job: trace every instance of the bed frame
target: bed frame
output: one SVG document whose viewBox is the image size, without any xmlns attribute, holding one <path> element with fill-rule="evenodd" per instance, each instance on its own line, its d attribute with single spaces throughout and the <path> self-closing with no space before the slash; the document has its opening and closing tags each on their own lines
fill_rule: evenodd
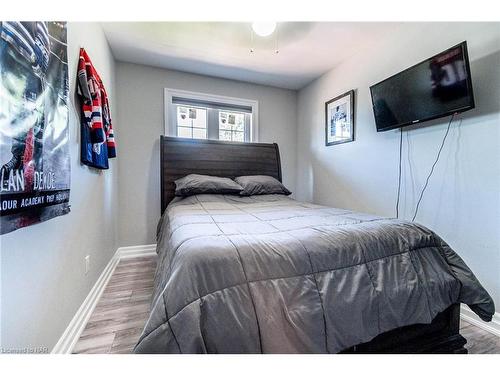
<svg viewBox="0 0 500 375">
<path fill-rule="evenodd" d="M 270 175 L 282 181 L 280 156 L 277 144 L 231 142 L 212 140 L 203 140 L 161 136 L 160 141 L 160 166 L 161 198 L 161 213 L 175 196 L 175 186 L 174 181 L 191 173 L 233 178 L 243 175 Z"/>
<path fill-rule="evenodd" d="M 272 176 L 282 181 L 280 156 L 277 144 L 227 142 L 212 140 L 198 140 L 161 136 L 160 143 L 160 155 L 161 209 L 162 213 L 174 197 L 175 186 L 174 181 L 179 178 L 192 173 L 212 175 L 232 178 L 242 175 L 262 174 Z M 369 342 L 347 349 L 341 353 L 451 353 L 464 354 L 468 352 L 464 347 L 466 340 L 459 334 L 460 314 L 459 304 L 451 306 L 440 314 L 429 324 L 420 324 L 399 328 L 379 335 Z"/>
</svg>

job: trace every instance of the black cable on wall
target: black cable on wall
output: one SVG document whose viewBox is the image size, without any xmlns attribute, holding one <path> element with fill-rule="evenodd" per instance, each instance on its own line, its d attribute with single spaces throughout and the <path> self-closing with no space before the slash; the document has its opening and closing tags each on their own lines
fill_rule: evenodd
<svg viewBox="0 0 500 375">
<path fill-rule="evenodd" d="M 432 176 L 434 169 L 438 162 L 447 137 L 453 120 L 456 113 L 454 113 L 451 117 L 440 147 L 436 158 L 427 177 L 426 181 L 421 191 L 415 210 L 412 220 L 412 222 L 414 221 L 418 213 L 418 210 L 425 191 L 428 185 L 431 176 Z"/>
<path fill-rule="evenodd" d="M 399 152 L 399 166 L 398 187 L 397 193 L 396 210 L 396 218 L 399 218 L 399 210 L 400 192 L 401 188 L 402 168 L 402 145 L 403 131 L 401 127 L 400 129 L 400 133 Z"/>
</svg>

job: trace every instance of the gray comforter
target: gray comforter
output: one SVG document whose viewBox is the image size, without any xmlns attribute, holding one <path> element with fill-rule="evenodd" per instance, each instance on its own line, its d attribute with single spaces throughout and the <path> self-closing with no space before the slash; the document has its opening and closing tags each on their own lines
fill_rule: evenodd
<svg viewBox="0 0 500 375">
<path fill-rule="evenodd" d="M 432 231 L 418 224 L 300 202 L 281 195 L 242 197 L 226 195 L 196 195 L 188 198 L 176 198 L 168 207 L 159 225 L 157 250 L 159 257 L 150 316 L 134 352 L 139 353 L 335 353 L 357 344 L 369 341 L 380 333 L 411 324 L 428 323 L 440 312 L 456 302 L 466 303 L 484 320 L 490 320 L 495 311 L 492 299 L 458 255 Z"/>
</svg>

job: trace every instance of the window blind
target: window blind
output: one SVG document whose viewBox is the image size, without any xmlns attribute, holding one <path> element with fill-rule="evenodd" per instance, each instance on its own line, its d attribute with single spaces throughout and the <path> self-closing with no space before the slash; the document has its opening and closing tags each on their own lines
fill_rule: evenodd
<svg viewBox="0 0 500 375">
<path fill-rule="evenodd" d="M 235 105 L 224 103 L 207 101 L 178 97 L 172 97 L 172 103 L 176 105 L 195 106 L 221 110 L 226 111 L 233 111 L 245 113 L 252 113 L 252 106 Z"/>
</svg>

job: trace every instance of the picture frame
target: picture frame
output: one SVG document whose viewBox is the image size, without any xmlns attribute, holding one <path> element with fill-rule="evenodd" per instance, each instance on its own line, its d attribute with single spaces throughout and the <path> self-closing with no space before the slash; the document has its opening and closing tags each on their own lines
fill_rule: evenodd
<svg viewBox="0 0 500 375">
<path fill-rule="evenodd" d="M 354 135 L 355 125 L 354 121 L 355 117 L 354 101 L 355 91 L 351 90 L 330 100 L 325 103 L 325 145 L 328 146 L 350 142 L 354 141 Z"/>
</svg>

